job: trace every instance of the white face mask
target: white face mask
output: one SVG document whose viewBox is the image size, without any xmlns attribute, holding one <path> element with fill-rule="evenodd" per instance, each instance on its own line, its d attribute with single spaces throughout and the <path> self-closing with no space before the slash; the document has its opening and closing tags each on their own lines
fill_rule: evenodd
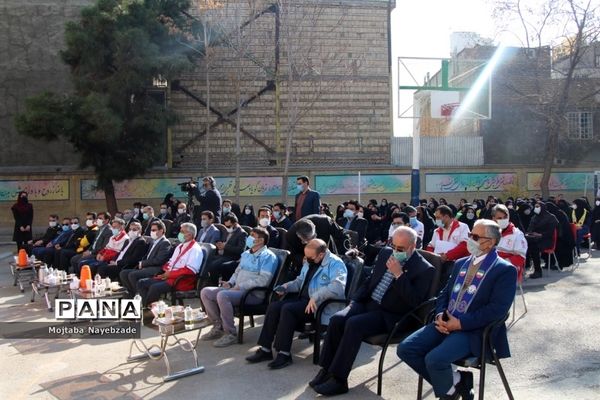
<svg viewBox="0 0 600 400">
<path fill-rule="evenodd" d="M 268 218 L 263 218 L 259 220 L 259 224 L 261 227 L 265 227 L 269 225 L 270 221 Z"/>
<path fill-rule="evenodd" d="M 471 254 L 476 257 L 477 257 L 483 254 L 483 252 L 481 251 L 479 242 L 476 241 L 468 237 L 467 242 L 467 248 L 470 254 Z"/>
<path fill-rule="evenodd" d="M 500 219 L 496 221 L 500 228 L 502 229 L 506 229 L 508 227 L 509 223 L 509 219 L 507 218 L 505 219 Z"/>
<path fill-rule="evenodd" d="M 577 208 L 577 204 L 574 204 L 571 206 L 573 210 L 576 210 Z"/>
<path fill-rule="evenodd" d="M 50 221 L 49 223 L 49 227 L 52 227 L 53 228 L 57 226 L 57 222 L 55 221 Z"/>
<path fill-rule="evenodd" d="M 150 234 L 151 238 L 154 240 L 156 240 L 158 237 L 158 233 L 153 231 Z"/>
<path fill-rule="evenodd" d="M 141 211 L 140 210 L 139 208 L 134 208 L 134 213 L 137 214 Z"/>
<path fill-rule="evenodd" d="M 534 209 L 534 213 L 536 214 L 540 214 L 541 212 L 541 208 L 539 207 L 535 207 Z"/>
<path fill-rule="evenodd" d="M 73 230 L 77 230 L 79 228 L 79 224 L 71 224 L 71 229 Z"/>
<path fill-rule="evenodd" d="M 183 214 L 187 211 L 185 210 L 187 209 L 181 208 L 178 209 L 178 214 L 182 215 Z"/>
<path fill-rule="evenodd" d="M 98 227 L 102 227 L 104 224 L 104 220 L 102 219 L 97 219 L 96 224 Z"/>
<path fill-rule="evenodd" d="M 141 234 L 137 231 L 130 230 L 128 233 L 129 238 L 132 240 L 133 240 L 139 237 L 140 235 Z"/>
<path fill-rule="evenodd" d="M 94 225 L 94 221 L 92 220 L 88 220 L 90 219 L 86 220 L 86 225 L 88 228 L 93 226 Z"/>
<path fill-rule="evenodd" d="M 246 215 L 250 215 L 251 214 L 251 210 L 249 209 L 245 209 L 245 213 Z"/>
<path fill-rule="evenodd" d="M 596 200 L 598 201 L 595 201 L 595 205 L 598 206 L 600 206 L 600 200 Z"/>
<path fill-rule="evenodd" d="M 167 214 L 167 209 L 165 208 L 161 208 L 160 212 L 161 212 L 162 215 Z"/>
</svg>

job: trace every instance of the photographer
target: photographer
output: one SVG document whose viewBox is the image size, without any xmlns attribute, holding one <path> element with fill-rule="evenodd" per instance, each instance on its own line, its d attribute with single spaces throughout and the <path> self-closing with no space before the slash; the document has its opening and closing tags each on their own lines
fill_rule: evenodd
<svg viewBox="0 0 600 400">
<path fill-rule="evenodd" d="M 197 209 L 194 210 L 194 217 L 197 226 L 200 226 L 200 216 L 203 211 L 211 211 L 215 216 L 215 223 L 220 223 L 221 207 L 222 201 L 220 192 L 215 188 L 215 181 L 212 176 L 208 176 L 202 179 L 202 187 L 198 187 L 195 183 L 191 182 L 190 185 L 193 194 L 199 202 L 200 204 Z"/>
</svg>

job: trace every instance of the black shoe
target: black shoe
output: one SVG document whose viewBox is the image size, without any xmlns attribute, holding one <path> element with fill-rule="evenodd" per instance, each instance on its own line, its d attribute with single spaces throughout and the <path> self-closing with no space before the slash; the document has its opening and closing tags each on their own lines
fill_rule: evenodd
<svg viewBox="0 0 600 400">
<path fill-rule="evenodd" d="M 535 273 L 529 275 L 528 278 L 531 279 L 537 279 L 542 277 L 542 275 L 541 271 L 538 271 L 534 272 Z"/>
<path fill-rule="evenodd" d="M 273 358 L 272 352 L 267 352 L 259 348 L 254 354 L 246 357 L 245 359 L 250 363 L 258 363 L 260 362 L 272 360 Z"/>
<path fill-rule="evenodd" d="M 333 396 L 343 394 L 348 392 L 348 385 L 347 380 L 340 380 L 332 376 L 323 383 L 313 388 L 318 393 L 324 396 Z"/>
<path fill-rule="evenodd" d="M 285 355 L 281 353 L 278 353 L 278 354 L 274 361 L 270 362 L 267 366 L 271 369 L 281 369 L 286 367 L 292 364 L 293 363 L 291 355 Z"/>
<path fill-rule="evenodd" d="M 456 387 L 456 393 L 460 394 L 462 400 L 474 400 L 473 380 L 473 376 L 472 372 L 463 371 L 459 371 L 461 378 Z"/>
<path fill-rule="evenodd" d="M 317 375 L 309 382 L 309 387 L 314 388 L 319 385 L 325 382 L 329 377 L 330 376 L 328 372 L 323 368 L 321 368 Z"/>
</svg>

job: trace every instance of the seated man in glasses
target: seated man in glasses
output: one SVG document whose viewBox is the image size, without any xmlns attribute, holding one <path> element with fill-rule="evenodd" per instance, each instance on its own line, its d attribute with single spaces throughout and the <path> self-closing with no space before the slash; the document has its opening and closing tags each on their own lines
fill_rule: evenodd
<svg viewBox="0 0 600 400">
<path fill-rule="evenodd" d="M 517 271 L 513 265 L 498 256 L 496 248 L 501 239 L 501 230 L 496 222 L 489 220 L 477 220 L 467 241 L 468 250 L 471 256 L 457 261 L 451 276 L 437 300 L 435 321 L 422 328 L 407 338 L 398 346 L 397 353 L 402 360 L 432 385 L 436 397 L 444 399 L 474 399 L 472 372 L 458 371 L 452 367 L 452 363 L 471 356 L 480 357 L 484 328 L 491 323 L 502 319 L 508 312 L 515 296 Z M 494 333 L 492 344 L 500 358 L 510 357 L 510 353 L 506 333 L 506 328 L 503 323 Z"/>
</svg>

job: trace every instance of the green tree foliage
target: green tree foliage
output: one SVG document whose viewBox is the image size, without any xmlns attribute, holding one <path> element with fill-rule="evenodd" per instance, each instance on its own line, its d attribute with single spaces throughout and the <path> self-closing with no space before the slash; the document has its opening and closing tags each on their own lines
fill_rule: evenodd
<svg viewBox="0 0 600 400">
<path fill-rule="evenodd" d="M 62 59 L 70 68 L 74 92 L 69 94 L 45 92 L 26 100 L 26 112 L 16 118 L 16 127 L 20 133 L 35 138 L 50 141 L 62 137 L 68 140 L 81 156 L 81 168 L 92 167 L 96 173 L 98 189 L 105 190 L 108 209 L 114 212 L 117 208 L 113 183 L 143 174 L 166 154 L 163 142 L 167 126 L 175 122 L 176 117 L 152 91 L 153 78 L 159 77 L 171 81 L 194 66 L 195 58 L 203 55 L 203 45 L 196 39 L 196 33 L 202 31 L 200 23 L 189 16 L 190 0 L 98 0 L 95 5 L 82 10 L 80 20 L 67 23 L 65 32 L 66 50 L 61 52 Z"/>
</svg>

